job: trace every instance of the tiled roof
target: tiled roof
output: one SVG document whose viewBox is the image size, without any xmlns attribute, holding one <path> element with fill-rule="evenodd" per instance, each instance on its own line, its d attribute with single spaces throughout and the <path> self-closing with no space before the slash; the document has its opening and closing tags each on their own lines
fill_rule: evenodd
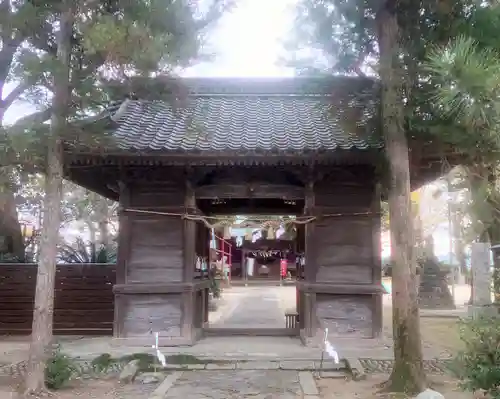
<svg viewBox="0 0 500 399">
<path fill-rule="evenodd" d="M 221 151 L 244 152 L 253 151 L 292 152 L 378 148 L 382 145 L 361 123 L 354 124 L 351 132 L 346 130 L 346 126 L 331 108 L 331 98 L 325 92 L 318 94 L 319 81 L 291 78 L 276 80 L 197 79 L 189 81 L 187 96 L 176 103 L 155 101 L 128 100 L 112 115 L 117 127 L 113 135 L 119 147 L 124 150 L 149 151 L 217 152 Z M 316 82 L 316 86 L 311 86 L 311 82 Z"/>
</svg>

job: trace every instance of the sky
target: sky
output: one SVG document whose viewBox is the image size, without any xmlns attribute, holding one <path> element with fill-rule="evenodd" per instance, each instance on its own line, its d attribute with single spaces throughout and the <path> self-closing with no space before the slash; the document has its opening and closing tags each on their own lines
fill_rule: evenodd
<svg viewBox="0 0 500 399">
<path fill-rule="evenodd" d="M 283 43 L 292 28 L 294 7 L 296 0 L 237 0 L 237 6 L 229 13 L 223 16 L 207 39 L 207 46 L 215 56 L 212 62 L 200 63 L 184 71 L 182 75 L 186 76 L 215 77 L 260 77 L 293 76 L 293 70 L 278 65 L 280 57 L 284 54 Z M 33 108 L 25 104 L 16 104 L 10 108 L 5 117 L 8 124 L 21 117 L 33 112 Z"/>
<path fill-rule="evenodd" d="M 294 6 L 297 0 L 238 0 L 236 8 L 230 13 L 222 17 L 209 42 L 214 49 L 216 56 L 215 62 L 200 64 L 186 71 L 184 76 L 214 76 L 247 77 L 288 76 L 293 75 L 293 70 L 277 66 L 279 58 L 283 53 L 283 41 L 292 29 Z"/>
</svg>

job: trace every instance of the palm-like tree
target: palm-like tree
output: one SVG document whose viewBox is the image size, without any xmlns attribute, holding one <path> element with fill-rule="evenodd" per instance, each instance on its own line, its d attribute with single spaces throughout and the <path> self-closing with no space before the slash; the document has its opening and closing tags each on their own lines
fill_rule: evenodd
<svg viewBox="0 0 500 399">
<path fill-rule="evenodd" d="M 453 121 L 444 136 L 457 148 L 467 155 L 466 168 L 471 197 L 471 214 L 475 220 L 476 232 L 476 239 L 485 242 L 489 241 L 494 244 L 500 243 L 500 191 L 498 171 L 499 167 L 500 133 L 500 49 L 485 45 L 469 37 L 458 37 L 444 49 L 434 49 L 430 53 L 426 67 L 437 84 L 432 99 L 438 113 L 449 121 Z M 494 287 L 497 299 L 500 300 L 500 263 L 495 259 Z"/>
</svg>

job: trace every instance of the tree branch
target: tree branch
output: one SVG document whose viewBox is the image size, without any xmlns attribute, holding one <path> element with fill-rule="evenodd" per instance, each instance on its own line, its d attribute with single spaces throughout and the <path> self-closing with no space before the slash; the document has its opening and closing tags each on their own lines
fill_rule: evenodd
<svg viewBox="0 0 500 399">
<path fill-rule="evenodd" d="M 13 38 L 15 39 L 9 38 L 4 41 L 0 53 L 0 95 L 2 95 L 4 86 L 6 81 L 12 64 L 13 58 L 15 54 L 20 43 L 19 39 Z"/>
<path fill-rule="evenodd" d="M 37 125 L 45 122 L 50 119 L 52 110 L 51 106 L 49 108 L 30 114 L 16 121 L 15 124 L 10 127 L 9 130 L 18 131 L 22 129 L 23 130 L 31 128 Z"/>
<path fill-rule="evenodd" d="M 5 110 L 9 108 L 31 85 L 26 82 L 24 82 L 17 85 L 2 101 L 0 98 L 0 108 Z"/>
<path fill-rule="evenodd" d="M 368 78 L 368 77 L 361 69 L 361 68 L 365 62 L 366 59 L 369 55 L 374 53 L 374 49 L 373 44 L 370 40 L 366 45 L 364 51 L 361 53 L 359 58 L 354 65 L 351 66 L 351 70 L 355 73 L 360 77 L 364 78 Z"/>
</svg>

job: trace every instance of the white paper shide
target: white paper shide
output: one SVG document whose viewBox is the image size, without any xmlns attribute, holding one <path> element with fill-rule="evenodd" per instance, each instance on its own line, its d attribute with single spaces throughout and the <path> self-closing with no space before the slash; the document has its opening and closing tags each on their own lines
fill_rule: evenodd
<svg viewBox="0 0 500 399">
<path fill-rule="evenodd" d="M 155 345 L 152 346 L 152 348 L 156 350 L 156 355 L 158 359 L 160 364 L 164 367 L 166 367 L 167 366 L 166 359 L 165 355 L 159 350 L 159 334 L 157 331 L 155 334 Z"/>
<path fill-rule="evenodd" d="M 325 328 L 324 341 L 324 351 L 328 356 L 332 358 L 335 364 L 339 364 L 341 362 L 340 361 L 338 353 L 332 344 L 329 342 L 328 337 L 328 328 Z"/>
</svg>

